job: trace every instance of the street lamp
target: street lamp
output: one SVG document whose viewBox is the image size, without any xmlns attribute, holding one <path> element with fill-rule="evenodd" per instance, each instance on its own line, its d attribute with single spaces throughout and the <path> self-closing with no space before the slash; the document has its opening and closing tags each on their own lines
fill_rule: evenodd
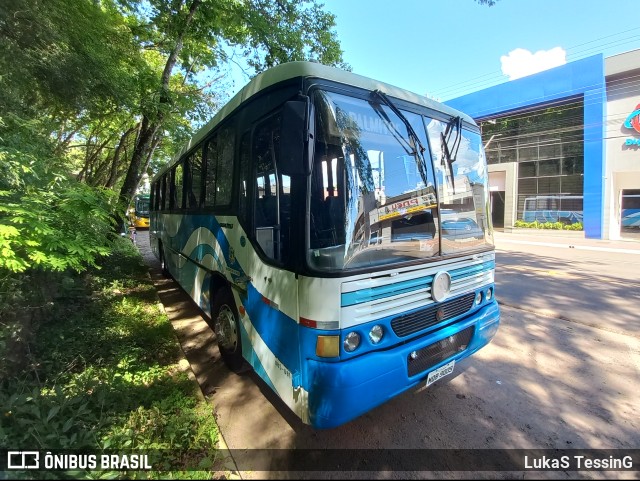
<svg viewBox="0 0 640 481">
<path fill-rule="evenodd" d="M 484 147 L 485 151 L 489 145 L 493 140 L 494 138 L 503 135 L 500 133 L 496 133 L 498 134 L 493 134 L 489 140 L 485 143 Z"/>
</svg>

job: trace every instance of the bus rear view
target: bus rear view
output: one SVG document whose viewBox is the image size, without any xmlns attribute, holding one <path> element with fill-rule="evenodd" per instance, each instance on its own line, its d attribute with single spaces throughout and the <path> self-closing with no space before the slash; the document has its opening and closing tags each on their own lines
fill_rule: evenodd
<svg viewBox="0 0 640 481">
<path fill-rule="evenodd" d="M 488 174 L 479 128 L 471 118 L 451 108 L 416 94 L 344 71 L 308 62 L 296 62 L 275 67 L 256 77 L 192 139 L 180 155 L 154 178 L 150 239 L 166 273 L 174 277 L 206 313 L 226 365 L 237 372 L 249 365 L 301 420 L 319 429 L 344 424 L 407 390 L 454 377 L 460 362 L 490 342 L 498 328 L 500 317 L 494 290 L 495 260 L 488 191 Z"/>
</svg>

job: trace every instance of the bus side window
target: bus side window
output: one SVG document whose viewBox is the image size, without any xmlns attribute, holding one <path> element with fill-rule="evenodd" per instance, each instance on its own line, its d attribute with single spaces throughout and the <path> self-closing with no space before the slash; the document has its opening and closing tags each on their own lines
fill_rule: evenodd
<svg viewBox="0 0 640 481">
<path fill-rule="evenodd" d="M 187 193 L 187 208 L 196 208 L 200 207 L 202 188 L 202 154 L 200 149 L 198 149 L 188 158 L 186 171 L 187 173 L 187 181 L 185 185 Z"/>
<path fill-rule="evenodd" d="M 207 142 L 205 149 L 205 193 L 204 206 L 211 207 L 215 206 L 215 201 L 217 181 L 217 165 L 218 161 L 217 150 L 217 142 L 218 136 L 216 132 L 214 137 Z"/>
<path fill-rule="evenodd" d="M 183 169 L 182 164 L 177 164 L 172 171 L 171 188 L 171 196 L 170 209 L 181 209 L 183 206 Z"/>
<path fill-rule="evenodd" d="M 231 205 L 233 178 L 234 152 L 234 129 L 226 127 L 220 131 L 218 145 L 219 149 L 218 154 L 216 197 L 215 203 L 218 207 L 223 206 L 227 206 Z"/>
<path fill-rule="evenodd" d="M 234 158 L 234 133 L 232 128 L 226 127 L 215 134 L 208 142 L 205 151 L 205 196 L 204 205 L 210 207 L 225 207 L 231 205 Z"/>
<path fill-rule="evenodd" d="M 239 199 L 239 208 L 238 215 L 240 220 L 244 225 L 247 230 L 251 227 L 248 225 L 249 217 L 249 209 L 250 203 L 248 202 L 250 177 L 250 132 L 246 132 L 242 137 L 240 144 L 240 151 L 239 160 L 240 164 L 239 168 L 240 172 Z"/>
<path fill-rule="evenodd" d="M 274 259 L 284 263 L 288 260 L 290 213 L 290 177 L 279 174 L 277 168 L 277 156 L 279 151 L 280 133 L 280 115 L 276 115 L 267 119 L 255 128 L 253 136 L 253 162 L 254 168 L 252 180 L 255 189 L 254 202 L 254 212 L 255 238 L 265 254 Z"/>
<path fill-rule="evenodd" d="M 158 211 L 160 207 L 160 195 L 161 179 L 159 179 L 154 183 L 153 188 L 154 196 L 152 204 L 153 205 L 153 209 L 154 211 Z"/>
<path fill-rule="evenodd" d="M 159 210 L 165 210 L 167 207 L 167 190 L 168 185 L 167 180 L 167 174 L 164 174 L 161 180 L 160 194 L 159 205 Z"/>
</svg>

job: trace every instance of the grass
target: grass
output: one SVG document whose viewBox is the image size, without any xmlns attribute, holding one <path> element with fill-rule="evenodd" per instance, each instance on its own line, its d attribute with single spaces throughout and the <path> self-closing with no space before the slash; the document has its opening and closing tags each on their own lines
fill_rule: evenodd
<svg viewBox="0 0 640 481">
<path fill-rule="evenodd" d="M 80 276 L 67 274 L 56 279 L 58 287 L 53 295 L 38 308 L 39 316 L 14 316 L 0 327 L 0 358 L 6 361 L 4 370 L 0 370 L 0 446 L 12 449 L 50 450 L 61 449 L 86 450 L 97 453 L 103 450 L 152 450 L 162 453 L 162 467 L 171 467 L 168 471 L 108 471 L 30 472 L 25 477 L 136 478 L 152 479 L 212 477 L 218 439 L 218 430 L 211 407 L 199 394 L 197 385 L 187 376 L 188 364 L 184 359 L 170 322 L 158 302 L 154 287 L 138 252 L 129 240 L 121 239 L 99 269 L 93 269 Z M 21 296 L 22 314 L 30 312 L 25 300 L 33 297 Z M 16 282 L 25 291 L 34 284 Z M 8 312 L 6 296 L 0 312 Z M 195 461 L 203 471 L 193 470 Z M 194 452 L 202 455 L 193 461 Z"/>
</svg>

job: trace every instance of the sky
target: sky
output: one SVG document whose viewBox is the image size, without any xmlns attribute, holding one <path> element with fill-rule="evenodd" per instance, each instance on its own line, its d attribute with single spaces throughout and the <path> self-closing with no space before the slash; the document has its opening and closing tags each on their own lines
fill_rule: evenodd
<svg viewBox="0 0 640 481">
<path fill-rule="evenodd" d="M 442 101 L 453 98 L 545 69 L 599 53 L 608 56 L 640 48 L 640 5 L 637 0 L 499 0 L 491 7 L 477 4 L 474 0 L 322 0 L 326 10 L 336 15 L 338 36 L 344 53 L 343 57 L 355 73 L 376 79 Z"/>
</svg>

